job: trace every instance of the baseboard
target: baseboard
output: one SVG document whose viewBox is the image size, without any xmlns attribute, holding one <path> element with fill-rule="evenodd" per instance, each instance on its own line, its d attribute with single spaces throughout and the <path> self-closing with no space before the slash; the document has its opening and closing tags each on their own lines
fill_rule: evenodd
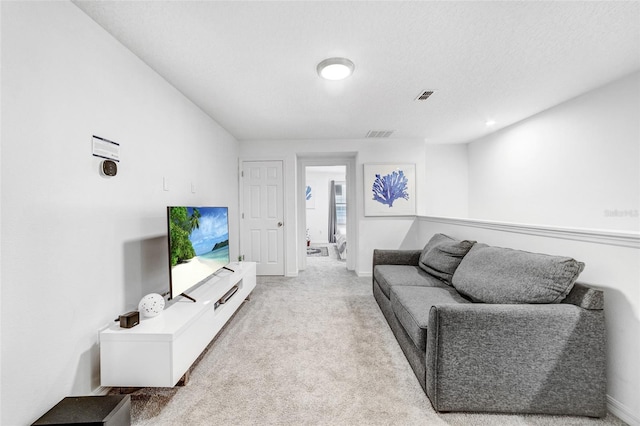
<svg viewBox="0 0 640 426">
<path fill-rule="evenodd" d="M 632 413 L 630 408 L 624 405 L 607 394 L 607 408 L 609 412 L 617 417 L 626 423 L 631 426 L 640 426 L 640 418 L 637 413 Z"/>
<path fill-rule="evenodd" d="M 96 396 L 98 396 L 107 395 L 111 388 L 109 387 L 99 386 L 99 387 L 93 390 L 91 394 L 91 395 Z"/>
</svg>

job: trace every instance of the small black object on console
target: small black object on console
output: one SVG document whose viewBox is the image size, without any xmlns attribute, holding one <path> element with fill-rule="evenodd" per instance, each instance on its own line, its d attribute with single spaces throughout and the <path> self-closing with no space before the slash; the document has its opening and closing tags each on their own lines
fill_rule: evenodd
<svg viewBox="0 0 640 426">
<path fill-rule="evenodd" d="M 137 311 L 132 311 L 125 314 L 119 316 L 120 327 L 123 328 L 131 328 L 139 324 L 139 312 Z"/>
</svg>

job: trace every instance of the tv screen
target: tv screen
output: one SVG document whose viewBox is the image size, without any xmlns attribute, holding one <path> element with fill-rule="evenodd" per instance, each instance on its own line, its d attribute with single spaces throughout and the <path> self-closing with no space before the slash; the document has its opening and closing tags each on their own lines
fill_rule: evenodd
<svg viewBox="0 0 640 426">
<path fill-rule="evenodd" d="M 170 299 L 182 294 L 211 276 L 229 263 L 229 240 L 228 207 L 201 207 L 173 206 L 167 208 L 170 289 Z"/>
</svg>

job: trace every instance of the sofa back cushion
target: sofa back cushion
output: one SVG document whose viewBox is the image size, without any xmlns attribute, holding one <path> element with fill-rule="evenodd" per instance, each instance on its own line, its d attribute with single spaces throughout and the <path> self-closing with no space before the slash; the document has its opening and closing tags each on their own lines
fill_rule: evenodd
<svg viewBox="0 0 640 426">
<path fill-rule="evenodd" d="M 532 253 L 505 248 L 493 247 L 483 244 L 476 244 L 463 259 L 452 279 L 453 286 L 462 294 L 477 302 L 494 303 L 559 303 L 567 296 L 585 265 L 571 258 Z"/>
<path fill-rule="evenodd" d="M 475 243 L 474 241 L 460 241 L 443 234 L 435 234 L 425 246 L 419 260 L 419 267 L 428 273 L 442 280 L 450 286 L 452 277 L 463 258 Z"/>
</svg>

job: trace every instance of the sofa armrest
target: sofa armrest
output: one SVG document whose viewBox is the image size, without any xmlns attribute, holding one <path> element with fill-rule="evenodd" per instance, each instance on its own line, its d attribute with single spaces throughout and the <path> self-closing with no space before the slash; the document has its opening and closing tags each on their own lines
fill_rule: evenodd
<svg viewBox="0 0 640 426">
<path fill-rule="evenodd" d="M 431 307 L 427 326 L 426 379 L 427 393 L 437 411 L 483 411 L 583 415 L 600 418 L 606 414 L 606 383 L 604 310 L 587 310 L 570 304 L 500 305 L 475 303 L 471 304 L 442 304 Z"/>
<path fill-rule="evenodd" d="M 373 254 L 373 269 L 377 265 L 410 265 L 417 266 L 422 250 L 392 250 L 374 249 Z"/>
<path fill-rule="evenodd" d="M 604 309 L 604 292 L 600 290 L 579 283 L 575 283 L 573 287 L 565 299 L 560 303 L 567 303 L 575 305 L 585 309 L 591 309 L 600 310 Z"/>
</svg>

